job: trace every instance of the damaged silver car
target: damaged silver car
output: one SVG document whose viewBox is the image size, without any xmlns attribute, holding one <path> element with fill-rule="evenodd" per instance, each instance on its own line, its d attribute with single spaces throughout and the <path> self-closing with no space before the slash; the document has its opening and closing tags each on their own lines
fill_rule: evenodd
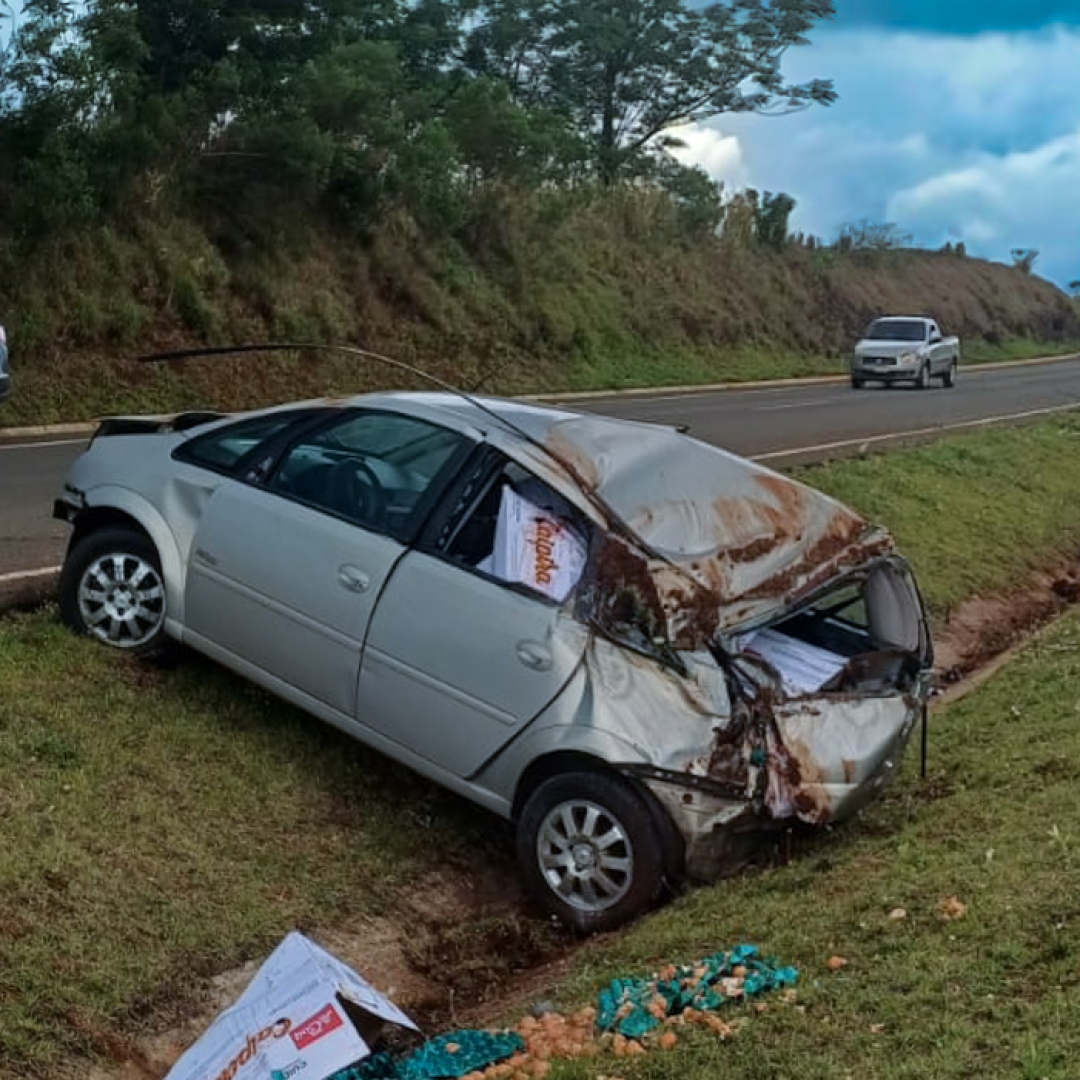
<svg viewBox="0 0 1080 1080">
<path fill-rule="evenodd" d="M 770 829 L 841 821 L 869 801 L 894 774 L 925 703 L 933 650 L 916 582 L 889 535 L 822 493 L 670 429 L 506 401 L 438 393 L 386 393 L 230 415 L 107 419 L 73 468 L 54 512 L 74 526 L 60 585 L 61 614 L 72 627 L 118 649 L 149 654 L 175 638 L 445 786 L 515 822 L 521 869 L 534 895 L 565 923 L 582 932 L 614 927 L 656 903 L 666 883 L 716 877 Z"/>
</svg>

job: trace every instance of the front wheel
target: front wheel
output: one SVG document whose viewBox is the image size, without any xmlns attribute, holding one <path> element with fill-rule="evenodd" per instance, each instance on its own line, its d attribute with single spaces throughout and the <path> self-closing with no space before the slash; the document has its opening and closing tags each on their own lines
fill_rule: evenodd
<svg viewBox="0 0 1080 1080">
<path fill-rule="evenodd" d="M 853 389 L 860 390 L 864 388 L 865 384 L 863 378 L 852 375 L 851 380 L 851 385 Z"/>
<path fill-rule="evenodd" d="M 165 643 L 164 623 L 166 610 L 165 593 L 159 558 L 155 547 L 145 535 L 135 530 L 121 527 L 102 529 L 90 534 L 74 545 L 65 562 L 59 584 L 59 606 L 62 619 L 75 632 L 90 636 L 106 645 L 140 655 L 149 655 L 160 651 Z"/>
<path fill-rule="evenodd" d="M 659 898 L 664 882 L 664 861 L 660 838 L 651 813 L 641 796 L 620 778 L 602 773 L 563 773 L 542 783 L 527 800 L 517 827 L 517 852 L 525 882 L 534 899 L 576 933 L 587 934 L 614 929 L 650 909 Z"/>
<path fill-rule="evenodd" d="M 950 363 L 943 377 L 943 385 L 947 388 L 951 388 L 955 386 L 957 373 L 957 365 L 955 361 Z"/>
<path fill-rule="evenodd" d="M 915 381 L 916 388 L 920 390 L 926 390 L 929 386 L 929 371 L 928 364 L 924 363 L 920 369 L 919 373 Z"/>
</svg>

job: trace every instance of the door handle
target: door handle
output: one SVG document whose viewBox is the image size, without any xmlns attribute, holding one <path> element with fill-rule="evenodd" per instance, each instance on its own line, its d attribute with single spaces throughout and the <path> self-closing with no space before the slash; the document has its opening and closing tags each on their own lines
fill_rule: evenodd
<svg viewBox="0 0 1080 1080">
<path fill-rule="evenodd" d="M 371 586 L 370 577 L 356 567 L 349 565 L 342 565 L 338 571 L 338 583 L 346 590 L 359 594 L 364 592 Z"/>
<path fill-rule="evenodd" d="M 549 650 L 541 644 L 531 641 L 526 640 L 516 643 L 516 655 L 522 664 L 534 670 L 541 671 L 547 671 L 552 667 L 553 659 Z"/>
</svg>

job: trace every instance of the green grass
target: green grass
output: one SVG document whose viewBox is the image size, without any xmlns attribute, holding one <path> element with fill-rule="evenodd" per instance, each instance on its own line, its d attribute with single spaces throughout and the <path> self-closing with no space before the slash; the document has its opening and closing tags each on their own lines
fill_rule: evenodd
<svg viewBox="0 0 1080 1080">
<path fill-rule="evenodd" d="M 1080 342 L 1074 341 L 1048 343 L 1022 337 L 996 342 L 980 341 L 962 342 L 963 357 L 966 363 L 986 363 L 1021 360 L 1040 357 L 1065 356 L 1080 353 Z"/>
<path fill-rule="evenodd" d="M 289 928 L 319 926 L 396 909 L 403 891 L 432 869 L 499 864 L 508 850 L 499 822 L 195 657 L 168 671 L 129 661 L 71 637 L 45 612 L 0 620 L 0 960 L 0 1074 L 17 1065 L 54 1077 L 63 1061 L 102 1050 L 113 1030 L 131 1031 L 140 1016 L 183 1002 L 204 976 L 265 953 Z"/>
<path fill-rule="evenodd" d="M 611 390 L 730 382 L 735 383 L 837 374 L 843 371 L 843 363 L 836 359 L 758 349 L 740 348 L 719 357 L 690 353 L 668 352 L 655 354 L 628 352 L 606 352 L 591 360 L 582 360 L 570 369 L 563 385 L 545 386 L 549 392 Z"/>
<path fill-rule="evenodd" d="M 1080 415 L 1070 414 L 1031 426 L 994 429 L 947 438 L 936 443 L 796 471 L 801 478 L 859 509 L 868 517 L 888 525 L 915 566 L 932 616 L 941 621 L 955 605 L 971 596 L 1000 590 L 1064 553 L 1075 555 L 1080 549 Z"/>
<path fill-rule="evenodd" d="M 588 947 L 558 994 L 568 1003 L 586 1000 L 611 976 L 649 972 L 670 961 L 681 962 L 745 941 L 801 970 L 797 1006 L 774 1004 L 760 1015 L 748 1010 L 745 1028 L 726 1045 L 698 1033 L 669 1054 L 654 1054 L 630 1067 L 615 1060 L 557 1066 L 552 1080 L 591 1076 L 593 1069 L 625 1077 L 709 1080 L 714 1077 L 915 1080 L 974 1077 L 1064 1080 L 1075 1076 L 1080 1046 L 1080 811 L 1080 615 L 1072 615 L 968 699 L 935 716 L 928 782 L 920 781 L 913 759 L 899 782 L 859 820 L 809 843 L 795 860 L 694 892 L 628 931 Z M 942 922 L 938 904 L 954 894 L 968 907 L 965 918 Z M 830 955 L 844 956 L 850 964 L 836 975 L 825 968 Z M 897 906 L 908 911 L 905 920 L 888 918 Z"/>
<path fill-rule="evenodd" d="M 209 976 L 264 953 L 294 926 L 317 931 L 369 915 L 395 916 L 428 872 L 475 870 L 488 881 L 511 878 L 509 833 L 493 819 L 197 658 L 166 670 L 128 661 L 67 635 L 45 611 L 0 619 L 0 1023 L 4 1044 L 0 1075 L 67 1077 L 110 1050 L 110 1040 L 160 1026 L 188 1005 Z M 647 967 L 659 958 L 688 959 L 746 938 L 803 967 L 808 1012 L 768 1011 L 733 1047 L 698 1046 L 641 1065 L 636 1075 L 794 1075 L 803 1054 L 816 1064 L 798 1075 L 960 1075 L 976 1060 L 969 1028 L 978 1022 L 1003 1056 L 1000 1075 L 1063 1075 L 1056 1062 L 1072 1045 L 1075 1014 L 1056 989 L 1073 957 L 1072 845 L 1080 842 L 1080 809 L 1072 795 L 1080 759 L 1074 623 L 935 726 L 932 786 L 908 778 L 861 822 L 827 837 L 791 866 L 695 893 L 626 935 L 587 951 L 564 995 L 579 996 L 605 975 Z M 1075 545 L 1080 520 L 1080 419 L 1063 418 L 1026 428 L 972 434 L 918 449 L 806 470 L 800 474 L 893 527 L 917 568 L 936 615 L 973 593 L 1000 588 Z M 514 949 L 543 953 L 542 926 L 509 934 L 495 921 L 432 941 L 410 925 L 417 957 L 447 982 L 464 974 L 474 987 L 495 981 L 514 965 Z M 973 906 L 970 919 L 943 929 L 932 915 L 937 899 L 955 891 Z M 919 1074 L 907 1057 L 879 1074 L 905 1036 L 918 1037 L 929 1071 Z M 844 974 L 826 978 L 820 965 L 831 951 L 854 961 Z M 904 924 L 885 923 L 883 913 L 898 903 L 913 913 Z"/>
<path fill-rule="evenodd" d="M 549 392 L 611 390 L 705 384 L 717 382 L 742 383 L 844 374 L 847 370 L 846 359 L 757 348 L 740 347 L 730 350 L 721 357 L 675 351 L 655 354 L 631 351 L 602 353 L 593 359 L 577 361 L 559 385 L 544 382 L 543 389 Z M 964 362 L 970 364 L 1003 362 L 1055 356 L 1067 356 L 1080 353 L 1080 342 L 1048 343 L 1017 337 L 998 344 L 974 341 L 964 346 Z"/>
</svg>

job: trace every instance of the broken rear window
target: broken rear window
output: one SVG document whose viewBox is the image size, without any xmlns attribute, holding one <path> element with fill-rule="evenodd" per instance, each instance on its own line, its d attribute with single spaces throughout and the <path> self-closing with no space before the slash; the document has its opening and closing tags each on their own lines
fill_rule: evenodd
<svg viewBox="0 0 1080 1080">
<path fill-rule="evenodd" d="M 737 638 L 736 650 L 766 663 L 779 675 L 784 692 L 792 698 L 822 692 L 867 691 L 901 688 L 918 675 L 926 648 L 919 601 L 909 574 L 898 565 L 888 560 L 824 593 L 790 617 Z"/>
</svg>

